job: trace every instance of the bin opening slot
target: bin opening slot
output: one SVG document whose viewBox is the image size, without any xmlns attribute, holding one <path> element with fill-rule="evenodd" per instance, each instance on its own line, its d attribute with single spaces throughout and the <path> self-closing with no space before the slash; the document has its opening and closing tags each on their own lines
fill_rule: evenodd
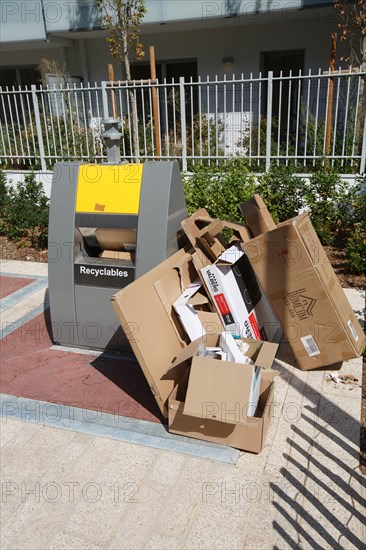
<svg viewBox="0 0 366 550">
<path fill-rule="evenodd" d="M 126 229 L 92 228 L 88 227 L 77 227 L 82 237 L 82 252 L 84 257 L 97 258 L 104 260 L 115 260 L 135 264 L 136 236 L 136 230 Z"/>
</svg>

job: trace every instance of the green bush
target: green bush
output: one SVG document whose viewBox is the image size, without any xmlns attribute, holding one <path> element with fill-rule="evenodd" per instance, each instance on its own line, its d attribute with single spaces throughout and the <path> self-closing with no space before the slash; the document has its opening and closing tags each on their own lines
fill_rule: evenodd
<svg viewBox="0 0 366 550">
<path fill-rule="evenodd" d="M 351 222 L 347 224 L 349 234 L 346 244 L 346 249 L 351 269 L 356 273 L 366 273 L 366 177 L 358 179 L 358 185 L 353 191 L 349 209 L 348 217 Z"/>
<path fill-rule="evenodd" d="M 347 248 L 346 248 L 350 266 L 353 272 L 358 273 L 366 273 L 366 230 L 359 225 L 355 225 L 353 231 L 351 235 L 347 241 Z"/>
<path fill-rule="evenodd" d="M 190 215 L 198 209 L 203 207 L 206 208 L 212 217 L 233 221 L 244 222 L 238 208 L 238 203 L 245 201 L 252 196 L 256 189 L 256 183 L 254 177 L 250 174 L 246 162 L 242 159 L 236 158 L 221 166 L 211 165 L 199 165 L 195 167 L 192 175 L 186 178 L 183 184 L 188 211 Z"/>
<path fill-rule="evenodd" d="M 258 185 L 256 192 L 260 194 L 268 207 L 275 222 L 280 222 L 293 217 L 297 215 L 300 208 L 304 206 L 304 196 L 306 188 L 306 184 L 304 180 L 294 174 L 294 167 L 278 166 L 274 166 L 269 172 L 265 173 L 259 178 Z"/>
<path fill-rule="evenodd" d="M 8 199 L 8 193 L 6 175 L 4 172 L 0 171 L 0 219 L 3 217 L 5 209 Z"/>
<path fill-rule="evenodd" d="M 349 186 L 334 169 L 320 170 L 312 175 L 308 182 L 294 174 L 294 168 L 284 166 L 274 167 L 267 173 L 260 176 L 257 183 L 248 169 L 246 161 L 237 157 L 226 164 L 197 166 L 192 175 L 184 180 L 184 188 L 189 215 L 204 206 L 213 217 L 234 221 L 244 222 L 238 208 L 238 203 L 246 200 L 256 193 L 261 194 L 275 221 L 280 222 L 295 216 L 304 205 L 310 207 L 312 222 L 323 245 L 340 244 L 346 248 L 350 267 L 356 273 L 366 273 L 366 178 L 360 179 L 357 186 Z"/>
<path fill-rule="evenodd" d="M 347 211 L 347 205 L 349 205 L 349 199 L 347 185 L 340 177 L 338 173 L 333 169 L 328 169 L 328 171 L 321 170 L 313 174 L 310 178 L 309 186 L 305 189 L 304 198 L 306 203 L 311 209 L 311 218 L 315 229 L 323 245 L 331 245 L 334 241 L 339 229 L 342 228 Z"/>
<path fill-rule="evenodd" d="M 42 184 L 37 182 L 33 173 L 26 176 L 24 183 L 18 183 L 16 188 L 4 184 L 6 191 L 6 201 L 3 208 L 1 225 L 0 229 L 2 234 L 6 235 L 9 239 L 17 241 L 23 238 L 27 238 L 33 247 L 40 249 L 45 248 L 47 244 L 48 222 L 49 203 L 48 199 L 44 193 Z"/>
</svg>

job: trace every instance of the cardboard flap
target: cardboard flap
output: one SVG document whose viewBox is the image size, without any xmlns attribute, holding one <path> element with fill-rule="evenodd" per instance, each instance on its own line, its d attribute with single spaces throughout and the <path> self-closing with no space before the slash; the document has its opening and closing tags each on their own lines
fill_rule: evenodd
<svg viewBox="0 0 366 550">
<path fill-rule="evenodd" d="M 231 247 L 224 251 L 219 257 L 216 262 L 218 265 L 223 264 L 228 265 L 232 265 L 234 264 L 245 254 L 238 243 L 234 243 Z"/>
<path fill-rule="evenodd" d="M 237 234 L 242 242 L 245 243 L 249 242 L 253 237 L 253 235 L 248 226 L 243 224 L 235 223 L 226 221 L 222 221 L 223 225 L 226 228 L 234 230 L 234 234 Z"/>
<path fill-rule="evenodd" d="M 154 284 L 171 271 L 177 272 L 175 267 L 185 259 L 189 262 L 190 256 L 185 249 L 180 249 L 176 253 L 120 291 L 111 298 L 113 306 L 123 329 L 131 334 L 129 338 L 130 344 L 141 367 L 163 415 L 168 416 L 167 404 L 169 395 L 182 376 L 178 368 L 170 379 L 165 379 L 164 375 L 172 360 L 181 351 L 183 344 L 172 322 L 171 315 L 168 315 Z M 180 282 L 176 280 L 178 284 L 174 292 L 178 298 L 180 291 Z"/>
<path fill-rule="evenodd" d="M 165 272 L 162 277 L 153 283 L 153 285 L 166 312 L 181 342 L 184 341 L 186 337 L 182 326 L 173 309 L 173 305 L 180 296 L 183 291 L 189 286 L 192 281 L 192 276 L 197 277 L 195 269 L 191 260 L 191 255 L 186 253 L 182 255 L 173 267 Z"/>
<path fill-rule="evenodd" d="M 251 387 L 254 367 L 237 363 L 215 360 L 209 360 L 199 357 L 193 357 L 184 408 L 184 415 L 194 416 L 203 420 L 208 418 L 233 424 L 239 424 L 242 417 L 242 413 L 249 401 L 249 391 Z"/>
<path fill-rule="evenodd" d="M 198 257 L 196 259 L 196 264 L 200 268 L 215 261 L 220 254 L 225 248 L 224 244 L 221 239 L 220 234 L 223 228 L 223 222 L 220 220 L 212 218 L 204 208 L 197 211 L 190 217 L 182 221 L 182 227 L 192 245 L 198 253 Z"/>
<path fill-rule="evenodd" d="M 265 342 L 265 344 L 260 347 L 255 363 L 261 367 L 265 369 L 271 369 L 274 360 L 279 346 L 278 344 L 269 342 Z"/>
<path fill-rule="evenodd" d="M 199 345 L 204 342 L 206 346 L 212 346 L 216 345 L 217 341 L 217 335 L 211 334 L 213 335 L 205 335 L 197 339 L 189 344 L 176 355 L 173 359 L 172 363 L 169 367 L 166 372 L 168 372 L 173 368 L 182 363 L 192 358 L 196 353 Z"/>
<path fill-rule="evenodd" d="M 257 236 L 272 230 L 276 228 L 276 225 L 269 212 L 262 198 L 259 194 L 256 194 L 247 201 L 239 204 L 239 208 L 241 211 L 254 236 Z"/>
<path fill-rule="evenodd" d="M 197 291 L 197 293 L 187 300 L 187 304 L 194 306 L 199 306 L 212 303 L 208 299 L 207 295 L 200 291 Z"/>
</svg>

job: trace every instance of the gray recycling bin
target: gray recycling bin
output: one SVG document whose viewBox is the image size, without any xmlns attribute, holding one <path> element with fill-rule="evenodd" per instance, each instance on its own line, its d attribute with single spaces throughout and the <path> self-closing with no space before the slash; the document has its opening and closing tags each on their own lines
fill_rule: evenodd
<svg viewBox="0 0 366 550">
<path fill-rule="evenodd" d="M 184 243 L 180 224 L 187 214 L 178 162 L 147 162 L 143 164 L 88 164 L 64 162 L 56 164 L 54 168 L 49 215 L 49 295 L 52 333 L 54 342 L 60 345 L 105 350 L 126 351 L 129 347 L 127 339 L 119 324 L 110 301 L 110 296 L 145 273 L 175 252 Z"/>
</svg>

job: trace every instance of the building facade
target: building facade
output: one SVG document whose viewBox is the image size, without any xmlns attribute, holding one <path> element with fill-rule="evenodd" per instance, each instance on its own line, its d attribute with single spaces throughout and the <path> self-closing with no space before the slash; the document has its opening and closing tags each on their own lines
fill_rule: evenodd
<svg viewBox="0 0 366 550">
<path fill-rule="evenodd" d="M 150 44 L 155 46 L 158 78 L 170 80 L 182 76 L 195 80 L 198 76 L 205 77 L 258 74 L 273 71 L 293 72 L 326 69 L 329 64 L 331 33 L 337 29 L 336 15 L 331 2 L 322 0 L 256 0 L 250 1 L 146 0 L 147 12 L 142 27 L 142 40 L 146 53 Z M 101 27 L 100 15 L 93 0 L 0 0 L 1 16 L 0 86 L 35 85 L 40 78 L 36 69 L 42 58 L 55 59 L 60 66 L 65 66 L 68 73 L 77 82 L 98 82 L 108 79 L 108 63 L 113 62 L 116 79 L 123 79 L 122 67 L 111 58 L 105 41 L 106 33 Z M 134 73 L 136 78 L 149 77 L 147 56 L 143 63 L 135 64 Z"/>
</svg>

